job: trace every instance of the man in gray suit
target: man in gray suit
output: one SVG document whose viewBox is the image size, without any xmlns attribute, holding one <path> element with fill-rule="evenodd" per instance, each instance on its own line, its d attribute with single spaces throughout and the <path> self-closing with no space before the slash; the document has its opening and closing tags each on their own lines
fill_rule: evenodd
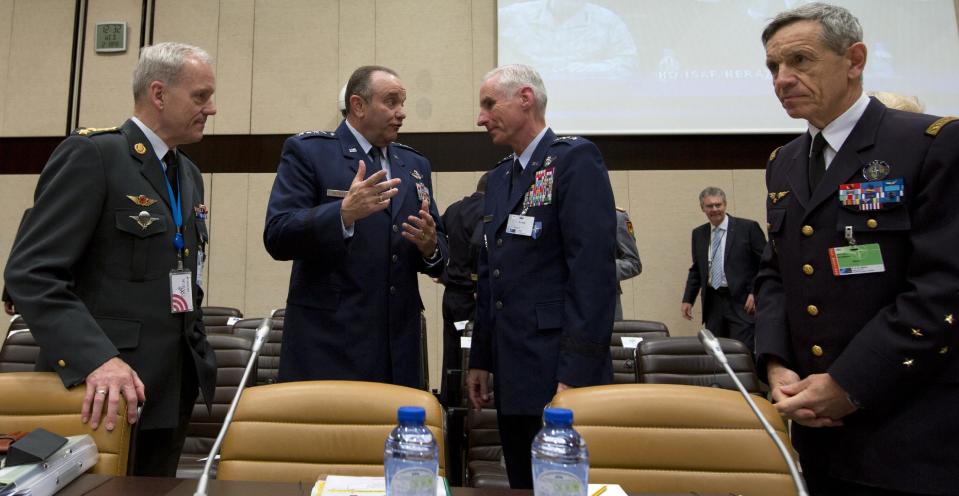
<svg viewBox="0 0 959 496">
<path fill-rule="evenodd" d="M 626 210 L 616 206 L 616 214 L 617 228 L 616 239 L 617 243 L 616 254 L 617 280 L 617 296 L 614 320 L 619 321 L 623 320 L 623 312 L 621 296 L 622 292 L 621 282 L 636 276 L 642 272 L 642 265 L 639 255 L 632 223 Z"/>
<path fill-rule="evenodd" d="M 212 99 L 216 84 L 209 54 L 198 48 L 175 43 L 164 43 L 143 49 L 133 77 L 134 116 L 118 128 L 80 129 L 57 147 L 41 173 L 30 215 L 25 220 L 6 267 L 6 286 L 40 346 L 37 369 L 56 371 L 66 387 L 87 384 L 80 417 L 95 429 L 102 423 L 111 431 L 118 421 L 139 422 L 136 454 L 131 463 L 135 475 L 173 476 L 199 386 L 209 406 L 215 384 L 216 360 L 204 334 L 200 311 L 202 292 L 200 285 L 207 241 L 201 172 L 176 146 L 201 140 L 206 119 L 217 112 Z M 117 412 L 121 395 L 127 401 L 127 412 Z M 143 402 L 142 417 L 137 416 L 137 402 Z"/>
</svg>

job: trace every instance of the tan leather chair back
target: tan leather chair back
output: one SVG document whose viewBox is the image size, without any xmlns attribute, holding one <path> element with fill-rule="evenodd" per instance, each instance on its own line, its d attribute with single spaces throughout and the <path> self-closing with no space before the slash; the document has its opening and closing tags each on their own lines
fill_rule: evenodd
<svg viewBox="0 0 959 496">
<path fill-rule="evenodd" d="M 229 428 L 222 448 L 217 477 L 224 480 L 311 481 L 329 475 L 383 476 L 383 454 L 386 438 L 396 424 L 397 409 L 401 406 L 420 406 L 426 409 L 426 424 L 439 444 L 439 473 L 445 477 L 445 427 L 442 407 L 432 394 L 415 389 L 381 383 L 346 381 L 304 381 L 257 386 L 244 391 L 233 422 Z"/>
<path fill-rule="evenodd" d="M 39 427 L 62 436 L 91 434 L 99 452 L 99 460 L 90 473 L 126 476 L 132 426 L 123 421 L 118 421 L 115 429 L 108 433 L 102 424 L 95 432 L 80 421 L 80 411 L 85 392 L 83 385 L 67 390 L 54 372 L 13 372 L 0 374 L 0 431 L 31 431 Z M 121 399 L 119 410 L 126 411 L 125 402 Z"/>
<path fill-rule="evenodd" d="M 747 495 L 786 495 L 796 493 L 785 462 L 741 395 L 737 392 L 721 389 L 682 385 L 644 384 L 622 384 L 566 390 L 552 399 L 551 406 L 571 409 L 574 413 L 574 427 L 584 436 L 590 456 L 590 483 L 618 483 L 629 493 L 686 493 L 690 492 Z M 790 444 L 785 424 L 772 405 L 761 397 L 753 399 L 786 445 Z"/>
</svg>

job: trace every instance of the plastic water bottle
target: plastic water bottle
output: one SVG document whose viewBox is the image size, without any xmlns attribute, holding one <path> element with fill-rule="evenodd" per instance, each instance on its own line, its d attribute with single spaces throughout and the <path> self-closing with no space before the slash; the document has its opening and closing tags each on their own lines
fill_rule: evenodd
<svg viewBox="0 0 959 496">
<path fill-rule="evenodd" d="M 435 496 L 438 471 L 438 445 L 430 430 L 424 426 L 425 410 L 421 407 L 404 406 L 398 409 L 398 426 L 392 430 L 385 443 L 384 460 L 386 488 L 386 496 Z"/>
<path fill-rule="evenodd" d="M 545 425 L 533 440 L 531 452 L 534 492 L 534 496 L 586 496 L 588 487 L 588 452 L 585 442 L 581 436 L 572 426 L 573 414 L 571 410 L 559 408 L 547 408 L 544 412 Z"/>
</svg>

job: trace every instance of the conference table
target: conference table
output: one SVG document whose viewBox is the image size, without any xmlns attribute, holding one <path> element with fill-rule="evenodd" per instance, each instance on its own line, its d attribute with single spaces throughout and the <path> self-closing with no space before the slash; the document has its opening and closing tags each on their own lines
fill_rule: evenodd
<svg viewBox="0 0 959 496">
<path fill-rule="evenodd" d="M 197 483 L 197 479 L 184 479 L 134 476 L 130 477 L 85 474 L 72 482 L 56 495 L 61 496 L 193 496 Z M 207 492 L 208 496 L 309 496 L 313 486 L 313 482 L 305 481 L 296 483 L 249 481 L 230 481 L 210 480 Z M 528 490 L 488 489 L 452 487 L 453 496 L 529 496 L 533 492 Z M 661 494 L 644 493 L 636 496 L 668 496 Z M 682 493 L 688 496 L 707 496 L 700 493 Z"/>
</svg>

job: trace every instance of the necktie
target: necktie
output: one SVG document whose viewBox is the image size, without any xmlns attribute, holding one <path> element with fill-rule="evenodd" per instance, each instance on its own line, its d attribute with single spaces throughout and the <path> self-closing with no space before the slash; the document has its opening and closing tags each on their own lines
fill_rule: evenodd
<svg viewBox="0 0 959 496">
<path fill-rule="evenodd" d="M 382 169 L 381 158 L 381 152 L 379 148 L 375 146 L 372 146 L 369 151 L 369 155 L 372 161 L 368 164 L 367 171 L 367 177 L 376 172 Z"/>
<path fill-rule="evenodd" d="M 166 165 L 166 176 L 171 186 L 174 196 L 175 197 L 170 199 L 172 204 L 178 194 L 178 159 L 175 151 L 171 149 L 166 154 L 163 160 Z"/>
<path fill-rule="evenodd" d="M 811 155 L 809 159 L 808 174 L 810 195 L 813 192 L 821 180 L 825 172 L 824 150 L 827 144 L 822 132 L 819 132 L 814 139 L 811 148 Z"/>
<path fill-rule="evenodd" d="M 522 178 L 523 170 L 520 161 L 516 158 L 513 163 L 511 173 L 510 189 L 509 190 L 511 197 L 514 190 L 520 187 L 519 184 Z"/>
<path fill-rule="evenodd" d="M 717 226 L 713 231 L 711 246 L 710 250 L 711 254 L 710 261 L 711 259 L 709 282 L 710 286 L 715 289 L 719 289 L 722 279 L 724 262 L 720 248 L 723 238 L 724 230 Z"/>
</svg>

